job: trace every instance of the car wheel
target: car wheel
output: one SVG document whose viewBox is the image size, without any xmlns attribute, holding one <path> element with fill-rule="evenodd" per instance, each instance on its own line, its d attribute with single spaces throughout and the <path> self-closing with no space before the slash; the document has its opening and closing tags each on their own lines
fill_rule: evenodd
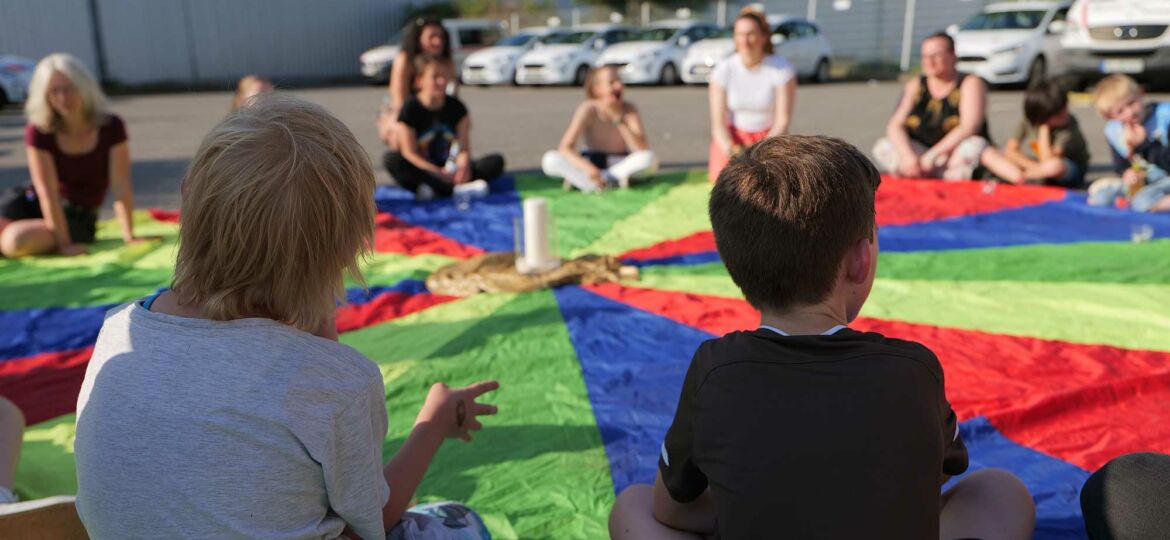
<svg viewBox="0 0 1170 540">
<path fill-rule="evenodd" d="M 584 86 L 589 70 L 588 66 L 583 64 L 577 68 L 574 77 L 573 81 L 575 86 Z"/>
<path fill-rule="evenodd" d="M 1033 87 L 1044 79 L 1046 75 L 1046 62 L 1043 56 L 1037 56 L 1032 62 L 1029 69 L 1026 83 L 1026 88 L 1031 88 Z"/>
<path fill-rule="evenodd" d="M 0 109 L 8 105 L 9 100 L 4 90 L 0 87 Z"/>
<path fill-rule="evenodd" d="M 818 63 L 814 72 L 813 81 L 818 84 L 823 84 L 828 82 L 830 77 L 830 64 L 828 58 L 822 58 Z"/>
<path fill-rule="evenodd" d="M 662 68 L 659 79 L 659 85 L 673 85 L 677 84 L 679 79 L 677 70 L 673 63 L 667 62 Z"/>
</svg>

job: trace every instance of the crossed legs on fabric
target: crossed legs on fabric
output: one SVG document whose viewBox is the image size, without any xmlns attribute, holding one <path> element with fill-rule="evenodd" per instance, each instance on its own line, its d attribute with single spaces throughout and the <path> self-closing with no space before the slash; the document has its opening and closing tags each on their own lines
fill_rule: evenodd
<svg viewBox="0 0 1170 540">
<path fill-rule="evenodd" d="M 974 171 L 982 162 L 989 147 L 988 141 L 979 135 L 966 138 L 953 150 L 944 163 L 935 165 L 932 169 L 923 171 L 924 176 L 951 180 L 967 180 L 972 178 Z M 880 172 L 890 174 L 898 174 L 901 157 L 892 141 L 884 137 L 877 141 L 872 151 L 875 163 Z M 930 149 L 915 141 L 911 141 L 912 149 L 919 158 Z M 993 153 L 986 165 L 1000 165 Z M 1011 164 L 1004 159 L 1003 163 Z"/>
<path fill-rule="evenodd" d="M 1144 186 L 1133 195 L 1129 202 L 1130 208 L 1138 212 L 1170 212 L 1170 178 L 1165 178 Z M 1129 190 L 1121 178 L 1111 177 L 1097 180 L 1090 185 L 1088 191 L 1088 205 L 1112 207 L 1118 198 L 1126 196 Z"/>
<path fill-rule="evenodd" d="M 608 156 L 604 167 L 599 166 L 603 171 L 616 179 L 620 184 L 625 185 L 633 178 L 641 178 L 651 175 L 657 171 L 658 165 L 658 158 L 652 150 L 640 150 L 624 156 L 612 155 Z M 579 168 L 557 150 L 552 150 L 545 153 L 542 158 L 542 170 L 545 175 L 556 178 L 563 178 L 573 186 L 583 191 L 594 191 L 599 188 L 589 177 L 586 171 Z"/>
<path fill-rule="evenodd" d="M 1014 474 L 998 469 L 984 469 L 968 475 L 942 494 L 940 516 L 940 538 L 946 540 L 966 538 L 979 538 L 983 540 L 1010 539 L 1027 539 L 1031 537 L 1035 524 L 1035 505 L 1026 487 Z M 615 540 L 653 539 L 696 540 L 704 537 L 692 533 L 673 529 L 656 521 L 652 513 L 653 487 L 645 484 L 635 484 L 622 492 L 616 499 L 609 521 L 610 535 Z"/>
<path fill-rule="evenodd" d="M 1089 477 L 1082 490 L 1080 500 L 1088 536 L 1093 540 L 1170 538 L 1170 455 L 1154 453 L 1134 453 L 1115 458 Z"/>
<path fill-rule="evenodd" d="M 391 177 L 402 187 L 416 193 L 420 185 L 428 185 L 438 197 L 451 197 L 453 190 L 453 185 L 413 165 L 401 153 L 392 151 L 384 153 L 383 163 Z M 498 154 L 489 154 L 473 160 L 471 164 L 472 179 L 482 179 L 490 182 L 496 179 L 503 173 L 505 166 L 504 158 Z"/>
</svg>

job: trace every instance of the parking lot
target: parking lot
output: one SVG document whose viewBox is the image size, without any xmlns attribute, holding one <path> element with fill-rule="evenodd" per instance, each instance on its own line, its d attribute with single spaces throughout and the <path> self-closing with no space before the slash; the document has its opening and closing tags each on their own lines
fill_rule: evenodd
<svg viewBox="0 0 1170 540">
<path fill-rule="evenodd" d="M 232 94 L 226 91 L 112 97 L 112 109 L 125 120 L 130 134 L 136 199 L 139 207 L 177 208 L 178 186 L 184 170 L 204 134 L 229 111 Z M 584 96 L 581 88 L 553 87 L 504 87 L 461 87 L 460 96 L 470 108 L 473 120 L 473 152 L 502 152 L 510 172 L 538 170 L 541 154 L 556 145 L 574 109 Z M 902 87 L 897 82 L 808 84 L 799 87 L 792 132 L 803 134 L 823 134 L 841 137 L 867 151 L 882 133 Z M 671 87 L 630 87 L 625 95 L 642 110 L 649 132 L 651 147 L 660 154 L 664 169 L 704 167 L 709 143 L 709 126 L 705 87 L 679 86 Z M 291 90 L 295 94 L 324 105 L 351 128 L 371 156 L 381 182 L 391 181 L 379 164 L 383 148 L 375 133 L 374 116 L 386 89 L 370 85 Z M 29 182 L 23 142 L 24 119 L 20 108 L 10 107 L 0 112 L 0 188 Z M 1101 135 L 1103 123 L 1084 95 L 1074 95 L 1071 106 L 1090 144 L 1092 155 L 1091 177 L 1098 177 L 1109 168 L 1109 151 Z M 1010 136 L 1022 114 L 1022 92 L 997 90 L 990 93 L 988 117 L 994 139 L 1001 144 Z M 1150 99 L 1170 99 L 1164 94 L 1151 95 Z"/>
</svg>

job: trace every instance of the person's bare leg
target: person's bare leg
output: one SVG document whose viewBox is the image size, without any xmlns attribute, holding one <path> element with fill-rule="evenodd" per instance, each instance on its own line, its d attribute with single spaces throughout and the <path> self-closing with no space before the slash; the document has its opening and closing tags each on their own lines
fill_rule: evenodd
<svg viewBox="0 0 1170 540">
<path fill-rule="evenodd" d="M 993 173 L 992 174 L 1009 182 L 1016 183 L 1022 183 L 1024 176 L 1023 171 L 1004 154 L 993 147 L 988 147 L 981 154 L 979 159 L 983 166 Z"/>
<path fill-rule="evenodd" d="M 950 540 L 968 538 L 979 538 L 983 540 L 996 540 L 1027 539 L 1031 538 L 1035 523 L 1035 508 L 1033 500 L 1025 485 L 1012 473 L 999 469 L 984 469 L 972 473 L 958 482 L 942 495 L 942 506 L 940 516 L 940 540 Z"/>
<path fill-rule="evenodd" d="M 1033 167 L 1029 168 L 1026 172 L 1028 180 L 1039 182 L 1049 179 L 1058 179 L 1064 176 L 1067 171 L 1067 165 L 1063 158 L 1053 157 L 1041 161 Z"/>
<path fill-rule="evenodd" d="M 656 521 L 652 514 L 653 496 L 653 486 L 646 484 L 634 484 L 618 495 L 609 518 L 609 531 L 612 540 L 702 540 L 701 536 L 668 527 Z"/>
<path fill-rule="evenodd" d="M 25 419 L 20 409 L 12 402 L 0 396 L 0 486 L 11 490 L 14 484 L 14 480 L 22 443 L 23 434 L 25 427 Z"/>
<path fill-rule="evenodd" d="M 6 257 L 19 257 L 46 254 L 56 250 L 56 237 L 43 220 L 29 220 L 12 221 L 0 231 L 0 254 Z"/>
</svg>

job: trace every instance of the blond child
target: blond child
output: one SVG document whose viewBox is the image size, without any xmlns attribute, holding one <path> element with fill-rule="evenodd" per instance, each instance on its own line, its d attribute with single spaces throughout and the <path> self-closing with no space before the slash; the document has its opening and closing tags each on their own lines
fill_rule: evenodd
<svg viewBox="0 0 1170 540">
<path fill-rule="evenodd" d="M 658 158 L 649 148 L 642 119 L 637 108 L 623 98 L 624 85 L 617 72 L 611 65 L 591 69 L 585 79 L 586 100 L 579 105 L 557 149 L 546 152 L 542 158 L 542 169 L 545 175 L 556 178 L 564 178 L 566 185 L 588 192 L 614 187 L 627 187 L 631 178 L 642 177 L 652 174 L 657 170 Z M 585 150 L 577 150 L 578 141 L 584 137 Z"/>
<path fill-rule="evenodd" d="M 477 416 L 495 414 L 496 409 L 475 399 L 499 385 L 489 381 L 462 388 L 433 385 L 405 443 L 383 468 L 382 453 L 387 427 L 385 390 L 379 368 L 359 352 L 338 342 L 333 310 L 344 296 L 343 277 L 361 279 L 357 264 L 372 241 L 374 176 L 367 156 L 348 128 L 319 106 L 276 94 L 263 94 L 222 122 L 205 138 L 184 179 L 177 263 L 171 290 L 110 310 L 96 344 L 78 400 L 76 442 L 78 511 L 90 535 L 96 538 L 351 538 L 383 538 L 394 529 L 405 537 L 478 538 L 483 525 L 475 514 L 453 502 L 432 511 L 449 516 L 449 521 L 405 511 L 437 450 L 446 438 L 471 439 L 470 431 L 482 428 Z M 450 533 L 447 523 L 465 526 Z"/>
<path fill-rule="evenodd" d="M 238 81 L 235 94 L 233 98 L 231 111 L 235 112 L 245 105 L 249 99 L 259 94 L 273 91 L 275 88 L 271 80 L 266 77 L 258 75 L 247 75 Z"/>
<path fill-rule="evenodd" d="M 1099 82 L 1094 92 L 1094 103 L 1097 110 L 1107 121 L 1104 132 L 1111 150 L 1114 172 L 1121 176 L 1097 180 L 1089 188 L 1088 204 L 1099 206 L 1112 206 L 1118 198 L 1125 198 L 1133 210 L 1140 212 L 1170 212 L 1170 143 L 1167 133 L 1170 128 L 1170 102 L 1145 103 L 1143 91 L 1131 77 L 1118 74 L 1106 78 Z"/>
</svg>

